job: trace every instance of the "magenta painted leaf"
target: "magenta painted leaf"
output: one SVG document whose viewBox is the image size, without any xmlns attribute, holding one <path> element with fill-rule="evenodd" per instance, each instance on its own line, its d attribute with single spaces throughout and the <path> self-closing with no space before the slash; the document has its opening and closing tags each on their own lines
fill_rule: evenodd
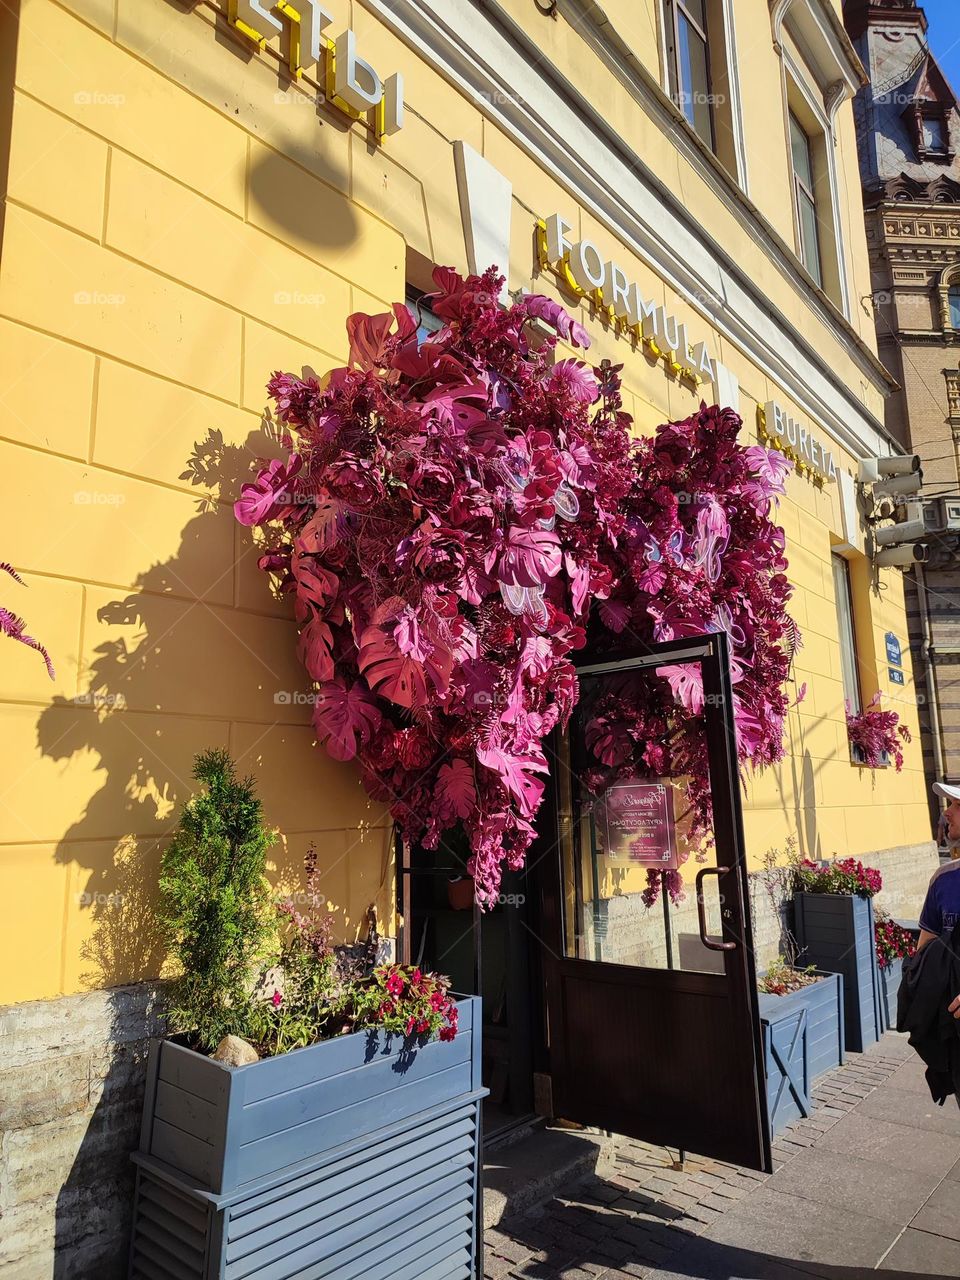
<svg viewBox="0 0 960 1280">
<path fill-rule="evenodd" d="M 542 584 L 558 573 L 561 567 L 561 553 L 559 539 L 555 531 L 517 526 L 510 526 L 506 532 L 505 543 L 496 570 L 498 580 L 511 586 L 534 587 Z"/>
<path fill-rule="evenodd" d="M 422 663 L 426 661 L 430 652 L 430 647 L 425 640 L 421 632 L 420 621 L 417 611 L 410 607 L 405 607 L 397 621 L 394 627 L 393 634 L 401 653 L 408 655 L 418 662 Z"/>
<path fill-rule="evenodd" d="M 312 614 L 301 630 L 298 645 L 298 654 L 312 679 L 318 682 L 330 681 L 334 676 L 334 666 L 332 654 L 333 636 L 329 624 Z"/>
<path fill-rule="evenodd" d="M 321 611 L 335 599 L 340 584 L 336 575 L 308 557 L 295 553 L 291 561 L 291 571 L 296 583 L 298 598 L 301 602 L 307 601 Z M 296 541 L 295 550 L 299 547 Z"/>
<path fill-rule="evenodd" d="M 620 634 L 626 626 L 630 616 L 630 609 L 623 601 L 609 600 L 600 601 L 599 610 L 602 621 L 607 629 L 616 634 Z"/>
<path fill-rule="evenodd" d="M 324 552 L 336 545 L 347 518 L 347 509 L 341 501 L 335 498 L 326 498 L 318 501 L 313 514 L 301 530 L 300 537 L 305 551 L 315 554 Z"/>
<path fill-rule="evenodd" d="M 378 626 L 373 625 L 366 628 L 362 635 L 359 656 L 359 667 L 370 687 L 392 702 L 407 708 L 424 707 L 428 700 L 427 679 L 423 664 L 401 651 L 394 636 L 386 633 Z"/>
<path fill-rule="evenodd" d="M 699 665 L 691 664 L 669 665 L 656 668 L 656 674 L 668 681 L 674 696 L 685 709 L 696 714 L 703 710 L 705 699 L 702 674 Z"/>
<path fill-rule="evenodd" d="M 235 517 L 239 523 L 248 526 L 259 525 L 275 517 L 293 501 L 293 482 L 302 465 L 302 459 L 294 454 L 287 464 L 275 458 L 259 472 L 255 481 L 241 485 L 241 495 L 234 507 Z"/>
<path fill-rule="evenodd" d="M 460 757 L 440 766 L 437 776 L 436 793 L 437 802 L 446 813 L 456 818 L 467 818 L 476 805 L 476 788 L 473 770 L 468 762 Z"/>
<path fill-rule="evenodd" d="M 634 745 L 626 725 L 612 717 L 600 715 L 590 718 L 585 727 L 585 740 L 588 750 L 605 765 L 611 766 L 621 765 L 629 759 L 633 751 Z"/>
<path fill-rule="evenodd" d="M 381 728 L 382 716 L 374 698 L 362 684 L 355 683 L 347 689 L 339 679 L 322 684 L 317 695 L 314 711 L 314 724 L 321 741 L 334 759 L 345 761 L 353 759 Z"/>
<path fill-rule="evenodd" d="M 523 815 L 529 818 L 535 812 L 543 793 L 544 783 L 533 775 L 537 773 L 546 773 L 548 768 L 545 759 L 538 755 L 522 757 L 497 746 L 477 748 L 477 758 L 479 762 L 498 774 L 507 790 L 514 796 Z"/>
</svg>

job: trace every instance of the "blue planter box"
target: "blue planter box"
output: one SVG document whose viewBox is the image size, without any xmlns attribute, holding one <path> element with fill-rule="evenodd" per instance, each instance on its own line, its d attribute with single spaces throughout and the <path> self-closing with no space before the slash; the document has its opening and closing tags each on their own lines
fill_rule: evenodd
<svg viewBox="0 0 960 1280">
<path fill-rule="evenodd" d="M 481 1084 L 480 1003 L 475 997 L 459 1000 L 459 1032 L 454 1041 L 407 1048 L 403 1042 L 371 1032 L 356 1033 L 238 1068 L 227 1067 L 168 1040 L 151 1046 L 140 1146 L 129 1276 L 138 1280 L 278 1280 L 297 1277 L 378 1280 L 470 1280 L 476 1261 Z"/>
<path fill-rule="evenodd" d="M 764 993 L 759 994 L 759 1007 L 763 1037 L 767 1088 L 767 1103 L 772 1133 L 779 1133 L 789 1124 L 810 1114 L 812 1105 L 810 1094 L 812 1084 L 818 1077 L 844 1062 L 843 979 L 839 974 L 821 974 L 817 983 L 782 996 Z"/>
<path fill-rule="evenodd" d="M 878 1040 L 884 1029 L 881 1008 L 879 973 L 876 961 L 873 906 L 870 899 L 852 895 L 812 894 L 800 892 L 794 895 L 795 923 L 794 931 L 800 950 L 799 965 L 812 964 L 819 970 L 841 974 L 843 979 L 845 1034 L 846 1049 L 861 1052 Z"/>
<path fill-rule="evenodd" d="M 885 1030 L 892 1030 L 896 1029 L 897 1013 L 897 998 L 902 975 L 903 960 L 899 958 L 894 960 L 885 968 L 879 968 L 879 974 L 881 1013 Z"/>
</svg>

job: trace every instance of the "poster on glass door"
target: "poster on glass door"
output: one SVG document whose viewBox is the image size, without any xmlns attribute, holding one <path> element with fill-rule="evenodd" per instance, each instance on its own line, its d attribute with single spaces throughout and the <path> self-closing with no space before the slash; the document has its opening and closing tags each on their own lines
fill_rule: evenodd
<svg viewBox="0 0 960 1280">
<path fill-rule="evenodd" d="M 679 867 L 675 829 L 672 785 L 661 781 L 627 779 L 610 787 L 599 800 L 596 815 L 596 827 L 603 854 L 612 862 L 634 864 L 674 871 Z"/>
</svg>

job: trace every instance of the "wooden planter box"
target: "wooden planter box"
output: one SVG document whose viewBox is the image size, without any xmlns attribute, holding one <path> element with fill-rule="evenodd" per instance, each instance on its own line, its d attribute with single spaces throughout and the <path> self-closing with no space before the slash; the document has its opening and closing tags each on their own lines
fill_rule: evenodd
<svg viewBox="0 0 960 1280">
<path fill-rule="evenodd" d="M 883 1024 L 885 1030 L 896 1030 L 898 993 L 902 975 L 903 962 L 902 958 L 896 958 L 885 968 L 879 967 L 879 978 L 881 1013 Z"/>
<path fill-rule="evenodd" d="M 758 996 L 764 1048 L 767 1089 L 767 1103 L 772 1133 L 781 1132 L 789 1123 L 811 1114 L 811 1086 L 818 1077 L 844 1062 L 843 979 L 838 973 L 823 973 L 817 983 L 782 996 L 764 993 Z"/>
<path fill-rule="evenodd" d="M 873 905 L 870 899 L 852 895 L 812 894 L 802 892 L 794 894 L 795 934 L 800 950 L 800 964 L 814 964 L 818 970 L 842 974 L 843 978 L 845 1037 L 847 1050 L 861 1052 L 878 1040 L 884 1029 L 881 1011 L 879 974 L 875 949 Z"/>
<path fill-rule="evenodd" d="M 229 1068 L 168 1040 L 151 1046 L 137 1174 L 129 1276 L 138 1280 L 283 1280 L 294 1277 L 378 1280 L 470 1280 L 476 1262 L 480 1137 L 481 1059 L 479 999 L 460 999 L 457 1039 L 408 1049 L 396 1038 L 362 1031 L 239 1068 Z"/>
</svg>

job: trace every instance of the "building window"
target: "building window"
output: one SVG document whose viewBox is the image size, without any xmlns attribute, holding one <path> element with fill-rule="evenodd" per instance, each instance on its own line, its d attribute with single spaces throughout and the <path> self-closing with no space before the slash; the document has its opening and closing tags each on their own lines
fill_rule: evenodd
<svg viewBox="0 0 960 1280">
<path fill-rule="evenodd" d="M 715 150 L 715 136 L 710 78 L 710 53 L 708 39 L 707 0 L 667 0 L 665 5 L 669 86 L 671 95 L 696 133 L 711 150 Z"/>
<path fill-rule="evenodd" d="M 853 617 L 853 603 L 848 562 L 835 552 L 832 556 L 832 564 L 838 624 L 838 635 L 840 647 L 841 669 L 844 697 L 852 713 L 859 713 L 862 708 Z"/>
<path fill-rule="evenodd" d="M 813 149 L 810 137 L 794 113 L 790 111 L 789 118 L 795 212 L 801 262 L 819 286 L 823 288 L 823 274 L 815 190 Z"/>
<path fill-rule="evenodd" d="M 929 152 L 945 152 L 947 148 L 945 121 L 939 117 L 924 116 L 922 120 L 922 139 L 923 147 Z"/>
<path fill-rule="evenodd" d="M 412 314 L 418 325 L 416 337 L 418 347 L 434 333 L 442 327 L 442 321 L 433 311 L 430 305 L 429 295 L 409 285 L 406 290 L 405 301 L 407 308 Z"/>
<path fill-rule="evenodd" d="M 949 287 L 948 292 L 948 313 L 950 326 L 955 330 L 960 331 L 960 284 L 954 284 Z"/>
</svg>

